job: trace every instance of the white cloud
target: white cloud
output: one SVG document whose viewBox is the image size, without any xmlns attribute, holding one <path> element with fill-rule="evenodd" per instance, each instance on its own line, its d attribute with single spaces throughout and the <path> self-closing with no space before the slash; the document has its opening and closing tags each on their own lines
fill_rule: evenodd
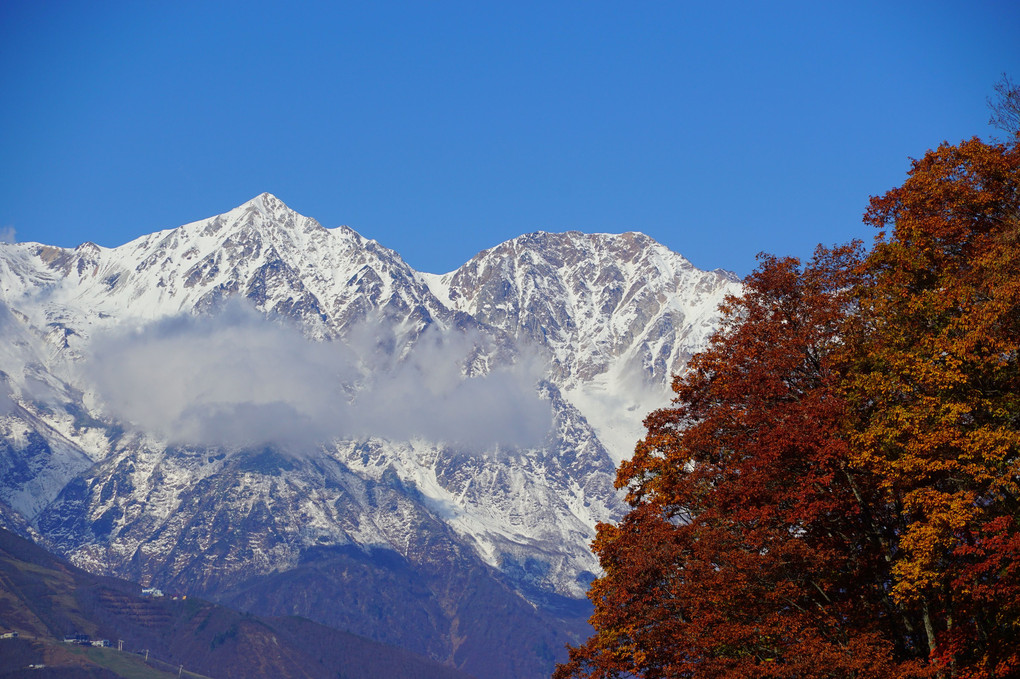
<svg viewBox="0 0 1020 679">
<path fill-rule="evenodd" d="M 402 439 L 419 436 L 427 440 L 446 441 L 477 449 L 497 445 L 512 447 L 527 447 L 540 444 L 551 427 L 551 405 L 539 398 L 535 389 L 542 372 L 537 357 L 527 355 L 512 366 L 500 366 L 483 375 L 465 378 L 461 369 L 482 341 L 477 335 L 445 334 L 431 332 L 422 337 L 406 357 L 386 369 L 373 372 L 365 389 L 357 394 L 352 407 L 361 434 L 379 433 L 389 438 Z"/>
<path fill-rule="evenodd" d="M 480 338 L 427 332 L 406 355 L 400 358 L 379 349 L 395 336 L 390 328 L 365 325 L 352 343 L 310 341 L 292 326 L 268 320 L 237 303 L 215 316 L 183 316 L 157 322 L 133 332 L 98 336 L 92 343 L 85 374 L 109 413 L 141 430 L 156 433 L 178 443 L 229 447 L 273 444 L 292 449 L 306 448 L 333 438 L 357 438 L 372 435 L 399 440 L 417 437 L 475 448 L 539 445 L 551 426 L 550 403 L 539 399 L 535 386 L 540 373 L 532 359 L 476 377 L 464 377 L 463 368 Z"/>
<path fill-rule="evenodd" d="M 16 243 L 16 233 L 14 228 L 10 226 L 0 227 L 0 243 Z"/>
</svg>

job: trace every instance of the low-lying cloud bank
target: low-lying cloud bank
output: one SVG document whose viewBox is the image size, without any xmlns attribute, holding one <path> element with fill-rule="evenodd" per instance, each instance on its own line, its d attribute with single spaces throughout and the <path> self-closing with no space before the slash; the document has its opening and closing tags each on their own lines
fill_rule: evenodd
<svg viewBox="0 0 1020 679">
<path fill-rule="evenodd" d="M 539 397 L 536 387 L 542 368 L 536 360 L 523 360 L 476 377 L 465 377 L 464 368 L 482 338 L 428 330 L 402 358 L 378 352 L 394 329 L 365 325 L 348 343 L 310 341 L 291 325 L 268 319 L 241 304 L 232 304 L 215 316 L 182 316 L 156 322 L 131 332 L 110 333 L 93 338 L 84 366 L 86 376 L 109 415 L 180 444 L 232 447 L 272 444 L 291 449 L 307 448 L 331 439 L 376 436 L 399 441 L 417 437 L 473 449 L 540 446 L 551 426 L 551 406 Z"/>
</svg>

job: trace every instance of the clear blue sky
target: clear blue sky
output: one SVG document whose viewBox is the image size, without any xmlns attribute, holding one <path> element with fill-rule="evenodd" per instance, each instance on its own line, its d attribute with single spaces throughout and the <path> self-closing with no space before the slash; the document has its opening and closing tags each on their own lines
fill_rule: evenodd
<svg viewBox="0 0 1020 679">
<path fill-rule="evenodd" d="M 804 256 L 817 244 L 873 237 L 860 220 L 869 198 L 902 182 L 910 161 L 942 141 L 992 135 L 985 101 L 1003 71 L 1020 81 L 1020 2 L 549 2 L 81 2 L 6 0 L 0 4 L 0 231 L 19 240 L 69 246 L 88 240 L 112 247 L 149 232 L 221 213 L 266 190 L 329 227 L 345 224 L 399 252 L 418 270 L 451 271 L 480 250 L 530 230 L 643 231 L 705 268 L 727 268 L 746 275 L 760 250 Z"/>
</svg>

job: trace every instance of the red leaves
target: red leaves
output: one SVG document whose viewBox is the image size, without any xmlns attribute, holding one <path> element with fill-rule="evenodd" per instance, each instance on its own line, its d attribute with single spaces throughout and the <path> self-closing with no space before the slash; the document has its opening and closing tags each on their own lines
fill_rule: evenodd
<svg viewBox="0 0 1020 679">
<path fill-rule="evenodd" d="M 652 414 L 646 421 L 648 436 L 639 444 L 634 458 L 621 466 L 618 482 L 628 487 L 633 510 L 618 527 L 602 526 L 594 546 L 607 573 L 591 589 L 596 611 L 592 621 L 599 633 L 559 671 L 559 676 L 610 676 L 617 670 L 652 677 L 715 676 L 838 676 L 878 674 L 890 663 L 894 646 L 879 633 L 889 616 L 870 577 L 881 565 L 880 554 L 855 540 L 863 533 L 866 509 L 853 491 L 846 468 L 847 450 L 840 427 L 844 404 L 833 388 L 835 375 L 825 357 L 839 344 L 839 334 L 853 305 L 847 295 L 861 251 L 854 246 L 819 253 L 803 271 L 794 260 L 768 259 L 748 281 L 748 294 L 728 302 L 728 323 L 711 350 L 695 358 L 687 375 L 676 381 L 677 407 Z"/>
</svg>

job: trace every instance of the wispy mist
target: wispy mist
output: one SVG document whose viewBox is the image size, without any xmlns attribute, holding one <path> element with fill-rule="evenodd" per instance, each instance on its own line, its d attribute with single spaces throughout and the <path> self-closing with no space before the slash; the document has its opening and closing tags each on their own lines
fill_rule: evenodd
<svg viewBox="0 0 1020 679">
<path fill-rule="evenodd" d="M 8 386 L 4 383 L 0 381 L 0 416 L 6 415 L 14 411 L 15 404 L 12 394 L 11 394 Z"/>
<path fill-rule="evenodd" d="M 539 398 L 535 387 L 541 371 L 537 361 L 528 360 L 475 377 L 464 377 L 463 370 L 479 339 L 456 334 L 425 333 L 404 357 L 378 351 L 394 333 L 390 327 L 365 325 L 347 343 L 310 341 L 291 325 L 269 320 L 240 304 L 232 304 L 215 316 L 182 316 L 156 322 L 133 331 L 101 335 L 92 341 L 84 372 L 107 413 L 137 428 L 183 444 L 234 447 L 273 444 L 292 449 L 306 448 L 334 438 L 358 438 L 372 435 L 397 440 L 419 437 L 476 449 L 500 446 L 525 447 L 540 444 L 551 425 L 550 403 Z"/>
</svg>

